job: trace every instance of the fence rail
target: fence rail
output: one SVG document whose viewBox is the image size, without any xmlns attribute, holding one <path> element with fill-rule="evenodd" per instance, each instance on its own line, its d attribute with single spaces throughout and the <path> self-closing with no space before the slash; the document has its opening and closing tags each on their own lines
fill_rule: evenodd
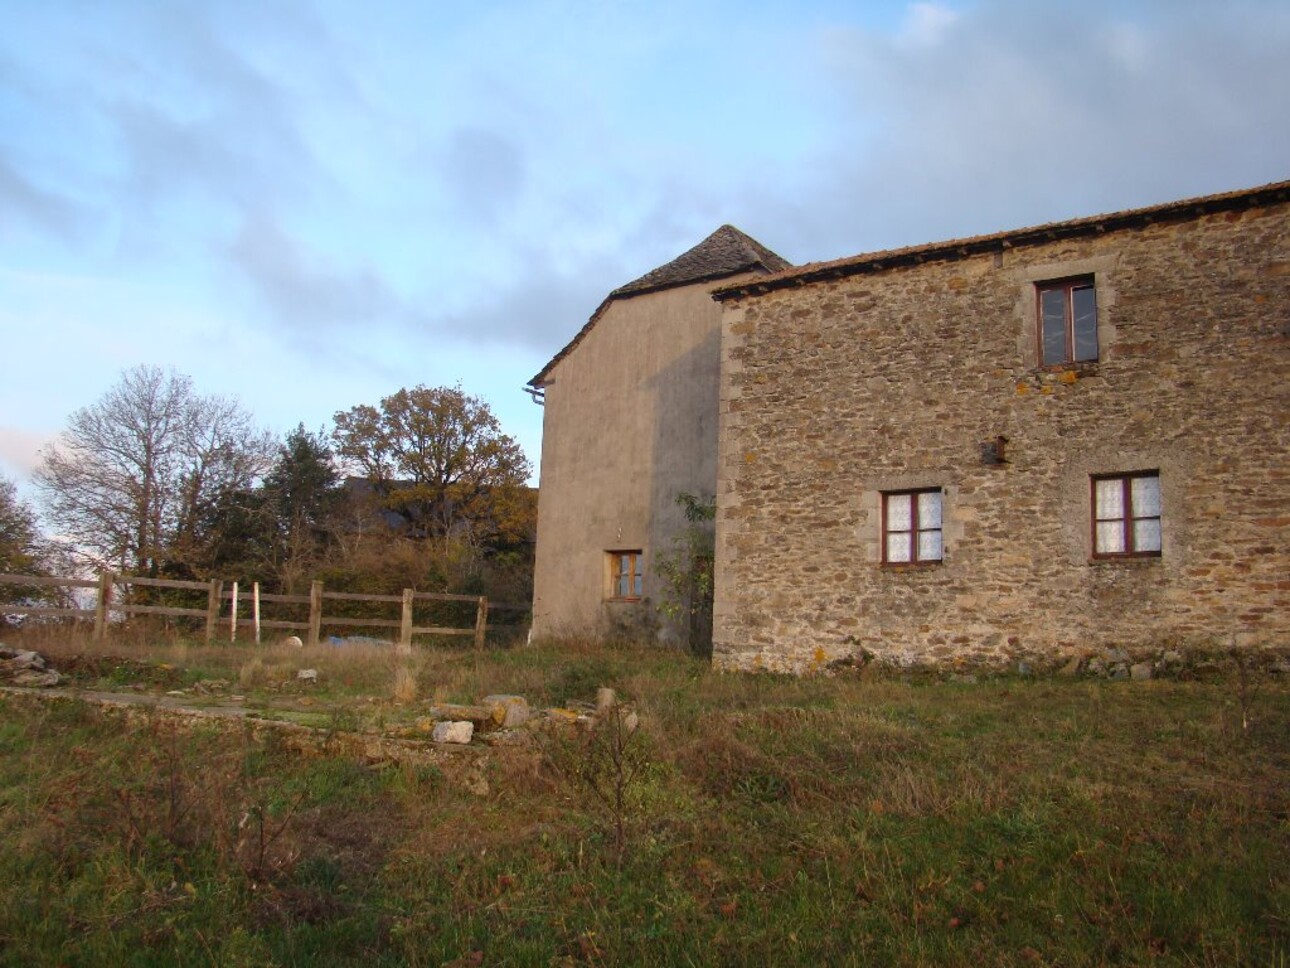
<svg viewBox="0 0 1290 968">
<path fill-rule="evenodd" d="M 114 615 L 158 615 L 204 619 L 206 642 L 213 642 L 221 626 L 227 628 L 230 641 L 236 641 L 238 628 L 252 628 L 258 643 L 261 629 L 306 631 L 308 644 L 317 645 L 323 628 L 386 628 L 399 630 L 398 646 L 409 650 L 414 636 L 445 635 L 472 636 L 475 648 L 482 648 L 489 626 L 490 603 L 486 597 L 403 589 L 401 596 L 325 591 L 322 581 L 313 581 L 308 595 L 261 593 L 257 582 L 251 585 L 251 618 L 239 618 L 239 583 L 215 579 L 207 582 L 144 578 L 105 572 L 95 580 L 9 574 L 0 574 L 0 584 L 96 590 L 94 608 L 82 608 L 27 605 L 2 605 L 0 610 L 8 614 L 64 617 L 94 621 L 94 640 L 104 640 Z M 418 602 L 466 602 L 475 605 L 475 622 L 469 627 L 414 624 L 414 605 Z M 206 593 L 205 608 L 142 604 L 116 594 L 117 589 L 131 586 Z M 329 602 L 367 602 L 400 606 L 399 618 L 359 617 L 325 614 L 324 603 Z M 261 603 L 309 606 L 308 621 L 261 618 Z M 495 611 L 525 611 L 529 606 L 498 602 L 491 607 Z"/>
</svg>

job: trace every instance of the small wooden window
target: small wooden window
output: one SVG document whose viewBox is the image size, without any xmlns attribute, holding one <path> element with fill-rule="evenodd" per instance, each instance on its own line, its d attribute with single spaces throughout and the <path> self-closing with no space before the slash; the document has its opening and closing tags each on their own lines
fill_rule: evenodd
<svg viewBox="0 0 1290 968">
<path fill-rule="evenodd" d="M 1092 276 L 1039 284 L 1037 288 L 1039 350 L 1041 365 L 1050 366 L 1098 360 L 1096 292 Z"/>
<path fill-rule="evenodd" d="M 609 596 L 611 600 L 634 601 L 641 599 L 642 591 L 641 549 L 608 552 L 610 569 L 610 585 Z"/>
<path fill-rule="evenodd" d="M 936 563 L 943 559 L 942 504 L 942 491 L 938 488 L 883 493 L 883 562 L 889 564 Z"/>
<path fill-rule="evenodd" d="M 1097 476 L 1092 479 L 1093 548 L 1095 557 L 1159 557 L 1162 549 L 1161 515 L 1162 509 L 1159 471 L 1145 471 L 1126 474 Z"/>
</svg>

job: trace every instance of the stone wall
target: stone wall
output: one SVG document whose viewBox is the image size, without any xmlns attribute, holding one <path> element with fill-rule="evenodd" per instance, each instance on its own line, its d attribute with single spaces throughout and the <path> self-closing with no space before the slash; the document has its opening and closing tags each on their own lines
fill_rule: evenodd
<svg viewBox="0 0 1290 968">
<path fill-rule="evenodd" d="M 880 271 L 727 299 L 723 313 L 714 653 L 718 666 L 803 672 L 866 652 L 897 663 L 1005 661 L 1121 646 L 1286 645 L 1290 636 L 1290 208 L 1283 204 L 1186 218 Z M 1163 497 L 1161 556 L 1113 560 L 1092 558 L 1090 475 L 1158 469 Z M 1046 370 L 1038 363 L 1035 282 L 1093 275 L 1098 299 L 1099 360 Z M 938 565 L 892 566 L 881 561 L 881 492 L 914 486 L 943 488 L 944 558 Z M 1006 463 L 985 460 L 982 445 L 1006 436 Z"/>
</svg>

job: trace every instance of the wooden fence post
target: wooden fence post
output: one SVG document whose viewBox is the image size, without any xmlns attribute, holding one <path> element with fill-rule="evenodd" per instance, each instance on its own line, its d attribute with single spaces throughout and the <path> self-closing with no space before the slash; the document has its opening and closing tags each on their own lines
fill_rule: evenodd
<svg viewBox="0 0 1290 968">
<path fill-rule="evenodd" d="M 100 642 L 104 640 L 106 632 L 107 613 L 113 589 L 113 574 L 109 570 L 100 573 L 97 595 L 94 624 L 93 641 Z"/>
<path fill-rule="evenodd" d="M 319 644 L 322 619 L 323 591 L 323 582 L 315 580 L 311 583 L 310 592 L 310 610 L 308 640 L 308 645 L 315 646 Z"/>
<path fill-rule="evenodd" d="M 485 643 L 485 635 L 487 626 L 488 608 L 488 600 L 486 596 L 481 596 L 478 601 L 474 638 L 474 644 L 476 649 L 482 650 Z"/>
<path fill-rule="evenodd" d="M 402 605 L 398 653 L 403 654 L 411 654 L 411 650 L 413 619 L 413 588 L 404 588 L 402 596 Z"/>
<path fill-rule="evenodd" d="M 253 583 L 252 589 L 253 605 L 252 609 L 253 613 L 254 639 L 256 645 L 261 644 L 261 618 L 260 585 L 258 581 Z"/>
<path fill-rule="evenodd" d="M 209 644 L 214 641 L 219 615 L 223 582 L 218 579 L 212 579 L 209 586 L 205 636 L 205 641 Z"/>
<path fill-rule="evenodd" d="M 236 580 L 232 582 L 231 591 L 230 630 L 230 643 L 235 645 L 236 641 L 238 618 L 239 592 L 239 585 Z"/>
</svg>

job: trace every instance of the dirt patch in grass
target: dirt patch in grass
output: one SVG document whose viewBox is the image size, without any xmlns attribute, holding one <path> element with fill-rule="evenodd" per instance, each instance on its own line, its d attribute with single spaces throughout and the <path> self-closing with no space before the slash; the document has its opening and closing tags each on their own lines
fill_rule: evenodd
<svg viewBox="0 0 1290 968">
<path fill-rule="evenodd" d="M 72 684 L 84 688 L 104 689 L 137 687 L 145 689 L 174 689 L 186 683 L 189 674 L 183 669 L 174 665 L 120 655 L 73 653 L 52 658 L 53 667 Z"/>
</svg>

